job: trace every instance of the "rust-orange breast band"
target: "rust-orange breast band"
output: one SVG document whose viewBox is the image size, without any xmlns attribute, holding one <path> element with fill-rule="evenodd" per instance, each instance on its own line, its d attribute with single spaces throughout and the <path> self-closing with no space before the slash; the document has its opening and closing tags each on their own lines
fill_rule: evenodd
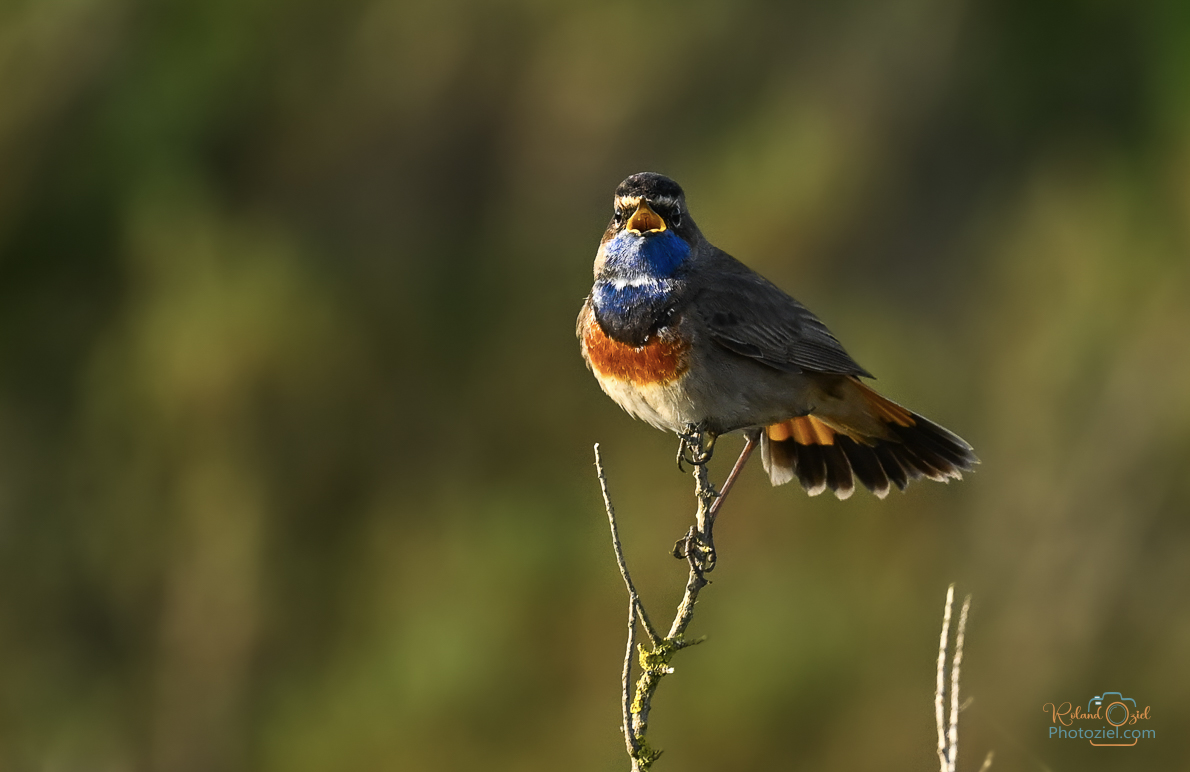
<svg viewBox="0 0 1190 772">
<path fill-rule="evenodd" d="M 595 372 L 601 376 L 627 381 L 637 385 L 663 385 L 679 379 L 688 369 L 689 344 L 671 333 L 653 335 L 643 346 L 635 347 L 619 342 L 607 336 L 592 317 L 585 326 L 582 342 L 587 358 Z"/>
</svg>

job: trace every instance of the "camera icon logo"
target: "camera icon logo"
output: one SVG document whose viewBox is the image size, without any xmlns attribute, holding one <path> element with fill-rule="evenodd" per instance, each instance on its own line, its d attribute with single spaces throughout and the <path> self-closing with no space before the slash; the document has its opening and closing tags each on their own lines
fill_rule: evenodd
<svg viewBox="0 0 1190 772">
<path fill-rule="evenodd" d="M 1131 712 L 1136 711 L 1137 707 L 1135 699 L 1124 697 L 1120 692 L 1105 692 L 1101 695 L 1093 697 L 1088 701 L 1087 713 L 1093 713 L 1102 706 L 1104 710 L 1103 718 L 1113 726 L 1119 726 L 1128 721 Z M 1113 717 L 1122 719 L 1118 722 L 1112 721 Z"/>
</svg>

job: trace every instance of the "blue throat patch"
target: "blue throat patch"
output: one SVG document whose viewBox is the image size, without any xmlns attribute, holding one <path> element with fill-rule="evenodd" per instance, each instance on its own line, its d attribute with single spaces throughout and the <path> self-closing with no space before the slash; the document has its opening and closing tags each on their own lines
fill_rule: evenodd
<svg viewBox="0 0 1190 772">
<path fill-rule="evenodd" d="M 676 284 L 673 274 L 689 254 L 690 248 L 685 241 L 671 231 L 655 236 L 639 236 L 623 231 L 606 244 L 604 268 L 593 289 L 593 302 L 597 321 L 610 338 L 639 347 L 666 319 L 671 292 Z"/>
<path fill-rule="evenodd" d="M 622 231 L 605 246 L 604 273 L 613 275 L 630 273 L 644 274 L 658 278 L 669 278 L 689 254 L 690 246 L 672 231 L 653 236 L 639 236 L 627 231 Z"/>
</svg>

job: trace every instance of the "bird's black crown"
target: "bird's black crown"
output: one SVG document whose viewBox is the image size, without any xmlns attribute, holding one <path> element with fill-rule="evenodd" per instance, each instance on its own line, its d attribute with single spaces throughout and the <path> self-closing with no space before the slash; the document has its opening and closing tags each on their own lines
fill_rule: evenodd
<svg viewBox="0 0 1190 772">
<path fill-rule="evenodd" d="M 661 174 L 650 172 L 641 172 L 628 177 L 619 185 L 616 191 L 616 197 L 641 197 L 647 200 L 655 200 L 661 198 L 667 198 L 676 200 L 684 196 L 684 191 L 675 181 Z"/>
</svg>

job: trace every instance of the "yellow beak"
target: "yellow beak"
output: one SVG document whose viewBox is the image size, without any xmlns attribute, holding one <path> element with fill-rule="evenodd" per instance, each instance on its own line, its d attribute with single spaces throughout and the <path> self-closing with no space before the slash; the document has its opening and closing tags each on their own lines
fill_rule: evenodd
<svg viewBox="0 0 1190 772">
<path fill-rule="evenodd" d="M 664 232 L 667 228 L 663 219 L 649 207 L 648 203 L 642 197 L 635 212 L 625 226 L 627 230 L 640 234 L 651 232 Z"/>
</svg>

